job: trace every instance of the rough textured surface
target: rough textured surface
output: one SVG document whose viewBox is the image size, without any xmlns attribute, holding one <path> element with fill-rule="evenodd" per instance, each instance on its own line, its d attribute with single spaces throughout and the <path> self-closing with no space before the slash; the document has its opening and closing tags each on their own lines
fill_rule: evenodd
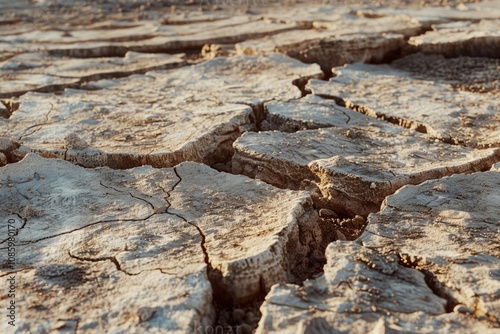
<svg viewBox="0 0 500 334">
<path fill-rule="evenodd" d="M 424 8 L 389 8 L 385 7 L 377 8 L 371 11 L 367 10 L 360 10 L 360 12 L 375 15 L 405 15 L 415 19 L 427 27 L 433 24 L 451 22 L 459 20 L 467 21 L 468 20 L 474 21 L 492 19 L 498 19 L 500 16 L 500 1 L 496 0 L 491 1 L 480 1 L 467 4 L 460 3 L 455 6 L 437 7 L 431 6 Z"/>
<path fill-rule="evenodd" d="M 238 15 L 227 19 L 195 23 L 188 25 L 163 25 L 159 22 L 149 21 L 140 21 L 129 27 L 113 26 L 113 22 L 102 22 L 96 27 L 68 27 L 62 30 L 35 30 L 9 35 L 0 36 L 0 52 L 8 52 L 14 47 L 17 52 L 32 52 L 41 51 L 60 56 L 83 57 L 122 56 L 128 51 L 145 52 L 177 52 L 181 50 L 200 48 L 206 44 L 235 43 L 250 38 L 256 38 L 297 28 L 295 24 L 263 21 L 256 17 Z"/>
<path fill-rule="evenodd" d="M 6 257 L 8 240 L 3 239 L 0 246 L 3 250 L 1 259 L 3 277 L 15 272 L 19 294 L 17 300 L 29 310 L 38 310 L 33 314 L 23 312 L 22 331 L 40 332 L 58 326 L 57 319 L 63 319 L 84 332 L 111 331 L 174 332 L 192 333 L 198 327 L 212 325 L 214 320 L 211 279 L 219 299 L 226 295 L 237 303 L 264 293 L 274 284 L 300 281 L 309 264 L 308 257 L 321 241 L 321 234 L 317 226 L 317 214 L 307 193 L 284 191 L 245 177 L 223 174 L 197 163 L 184 163 L 173 169 L 155 169 L 148 166 L 121 171 L 106 168 L 84 169 L 61 160 L 47 159 L 31 154 L 17 164 L 10 164 L 0 170 L 2 214 L 20 232 L 15 236 L 16 262 L 11 266 Z"/>
<path fill-rule="evenodd" d="M 205 166 L 191 163 L 183 163 L 175 168 L 181 180 L 169 199 L 172 205 L 171 212 L 180 216 L 198 227 L 204 237 L 204 245 L 210 266 L 210 278 L 214 284 L 219 298 L 227 298 L 235 302 L 248 301 L 268 291 L 273 284 L 281 282 L 301 282 L 309 264 L 308 258 L 313 250 L 319 247 L 321 236 L 317 223 L 318 215 L 312 208 L 312 201 L 306 192 L 283 191 L 262 182 L 255 181 L 244 177 L 217 172 Z"/>
<path fill-rule="evenodd" d="M 445 296 L 454 304 L 459 303 L 471 308 L 476 316 L 484 316 L 500 326 L 500 280 L 498 264 L 500 260 L 500 252 L 497 246 L 500 241 L 498 231 L 500 224 L 500 209 L 498 205 L 500 196 L 500 172 L 485 172 L 468 175 L 456 175 L 446 178 L 426 182 L 419 186 L 410 186 L 402 188 L 393 196 L 388 197 L 384 202 L 381 212 L 370 216 L 368 225 L 364 233 L 358 240 L 367 247 L 381 249 L 385 252 L 398 252 L 409 265 L 429 274 L 437 292 Z"/>
<path fill-rule="evenodd" d="M 484 20 L 478 23 L 473 23 L 466 21 L 448 23 L 434 26 L 432 31 L 427 32 L 423 35 L 409 38 L 409 44 L 416 46 L 418 50 L 427 53 L 437 53 L 442 54 L 448 57 L 465 56 L 473 56 L 498 58 L 500 53 L 500 20 Z M 500 13 L 500 6 L 497 12 Z"/>
<path fill-rule="evenodd" d="M 128 52 L 123 58 L 115 57 L 106 58 L 72 59 L 49 56 L 42 53 L 30 53 L 17 55 L 0 63 L 1 77 L 5 80 L 0 83 L 0 98 L 18 96 L 29 91 L 49 92 L 69 87 L 78 87 L 80 83 L 91 80 L 96 80 L 104 78 L 121 77 L 158 69 L 166 69 L 185 65 L 182 55 L 150 54 L 143 54 L 132 52 Z"/>
<path fill-rule="evenodd" d="M 310 6 L 290 8 L 286 13 L 271 12 L 264 15 L 281 21 L 297 23 L 299 26 L 314 29 L 284 32 L 258 39 L 252 39 L 236 44 L 236 51 L 241 54 L 264 54 L 270 52 L 280 52 L 307 63 L 319 63 L 324 71 L 329 71 L 332 67 L 359 61 L 378 62 L 405 45 L 405 38 L 419 33 L 421 26 L 417 21 L 402 15 L 386 15 L 370 16 L 344 7 Z"/>
<path fill-rule="evenodd" d="M 328 70 L 336 66 L 359 61 L 364 62 L 379 62 L 387 55 L 400 49 L 405 43 L 404 36 L 400 34 L 383 34 L 381 35 L 370 33 L 335 36 L 338 32 L 336 30 L 316 31 L 307 30 L 303 33 L 298 33 L 294 31 L 279 34 L 257 40 L 250 40 L 236 45 L 236 50 L 242 54 L 263 54 L 274 51 L 282 53 L 307 63 L 318 63 L 323 69 Z"/>
<path fill-rule="evenodd" d="M 480 333 L 498 330 L 498 262 L 496 220 L 498 199 L 496 179 L 489 176 L 498 172 L 499 153 L 471 146 L 498 146 L 499 66 L 496 41 L 500 1 L 465 0 L 333 0 L 321 3 L 304 0 L 229 1 L 139 0 L 0 0 L 0 211 L 5 218 L 0 239 L 0 277 L 16 276 L 17 328 L 1 323 L 0 332 L 67 333 L 252 333 L 261 317 L 260 306 L 270 288 L 259 332 L 323 333 L 340 331 L 357 333 L 436 332 Z M 358 214 L 379 210 L 382 197 L 405 184 L 476 169 L 491 170 L 487 179 L 469 178 L 450 191 L 444 183 L 415 195 L 416 199 L 396 205 L 413 211 L 401 219 L 385 206 L 380 227 L 370 217 L 370 231 L 384 226 L 385 239 L 362 236 L 367 244 L 338 242 L 324 251 L 330 242 L 354 240 L 362 234 L 368 221 Z M 331 89 L 314 96 L 305 86 L 309 78 L 332 77 L 332 67 L 354 62 L 385 63 L 397 59 L 390 67 L 369 67 L 375 74 L 344 87 L 352 102 Z M 16 231 L 16 262 L 8 264 L 8 220 Z M 246 177 L 215 172 L 207 164 L 221 171 L 239 172 L 285 187 L 310 191 L 283 190 Z M 5 290 L 10 284 L 4 281 L 0 299 L 0 316 L 5 322 L 9 298 Z M 233 144 L 245 131 L 274 131 L 244 134 L 234 155 Z M 28 156 L 19 162 L 30 151 L 67 161 Z M 376 102 L 375 106 L 355 105 L 360 98 Z M 463 198 L 481 201 L 470 205 L 455 203 Z M 458 213 L 439 210 L 451 202 Z M 401 128 L 410 126 L 427 135 Z M 307 66 L 291 58 L 318 65 Z"/>
<path fill-rule="evenodd" d="M 340 106 L 331 100 L 321 98 L 315 95 L 308 95 L 300 99 L 285 101 L 271 101 L 264 104 L 265 119 L 260 125 L 262 130 L 278 130 L 282 132 L 295 132 L 299 130 L 314 129 L 330 127 L 339 127 L 360 126 L 368 124 L 383 124 L 377 120 L 354 111 Z"/>
<path fill-rule="evenodd" d="M 265 184 L 237 176 L 220 174 L 206 166 L 193 163 L 182 164 L 175 169 L 157 169 L 143 167 L 122 171 L 106 169 L 84 169 L 60 160 L 45 159 L 29 154 L 21 163 L 8 165 L 1 170 L 2 216 L 15 221 L 14 226 L 20 231 L 16 237 L 16 262 L 12 269 L 6 259 L 2 256 L 2 274 L 15 273 L 20 294 L 18 300 L 28 309 L 37 309 L 36 314 L 23 313 L 22 331 L 42 331 L 72 325 L 83 331 L 122 331 L 131 330 L 161 332 L 167 331 L 192 332 L 196 327 L 212 325 L 214 318 L 212 289 L 207 276 L 207 269 L 211 280 L 216 282 L 217 293 L 230 295 L 236 301 L 266 292 L 274 283 L 296 281 L 312 247 L 322 240 L 316 226 L 317 215 L 311 208 L 311 201 L 306 193 L 282 191 Z M 207 179 L 218 181 L 200 188 Z M 65 319 L 66 325 L 56 323 L 56 319 Z M 5 250 L 8 241 L 3 239 L 1 247 Z M 226 206 L 228 198 L 234 201 L 234 205 Z M 97 293 L 99 301 L 92 302 Z M 64 302 L 58 298 L 64 293 Z M 37 305 L 45 305 L 41 311 Z"/>
<path fill-rule="evenodd" d="M 368 145 L 384 145 L 385 149 L 360 149 L 353 155 L 341 155 L 326 159 L 312 162 L 309 167 L 320 179 L 319 187 L 329 206 L 342 212 L 346 212 L 350 215 L 360 214 L 365 215 L 378 210 L 383 199 L 406 184 L 417 184 L 426 180 L 439 178 L 457 173 L 466 173 L 476 171 L 485 170 L 492 162 L 500 160 L 500 150 L 496 149 L 475 151 L 466 150 L 462 148 L 448 149 L 442 145 L 433 145 L 428 142 L 402 136 L 398 138 L 392 138 L 385 141 L 381 140 L 367 141 Z"/>
<path fill-rule="evenodd" d="M 279 187 L 295 189 L 307 188 L 308 184 L 305 180 L 316 181 L 323 195 L 318 205 L 351 215 L 365 215 L 378 210 L 384 198 L 406 184 L 417 184 L 428 179 L 437 178 L 453 174 L 487 169 L 496 161 L 500 160 L 500 149 L 474 150 L 425 139 L 420 134 L 362 115 L 354 119 L 353 124 L 344 124 L 347 114 L 340 112 L 332 112 L 329 116 L 332 128 L 299 131 L 294 133 L 273 132 L 246 133 L 234 143 L 235 153 L 232 164 L 233 172 L 240 173 L 261 179 Z M 323 105 L 310 104 L 310 114 L 324 114 Z"/>
<path fill-rule="evenodd" d="M 496 94 L 500 93 L 500 78 L 499 74 L 500 66 L 500 59 L 476 57 L 468 57 L 446 58 L 441 55 L 425 55 L 420 53 L 416 53 L 394 61 L 391 65 L 396 68 L 401 70 L 408 71 L 414 77 L 424 80 L 431 78 L 442 83 L 450 84 L 456 90 L 478 93 L 487 93 Z M 494 96 L 490 95 L 493 100 Z"/>
<path fill-rule="evenodd" d="M 204 162 L 210 165 L 225 160 L 232 155 L 231 143 L 244 131 L 252 128 L 260 115 L 255 114 L 252 107 L 257 110 L 264 100 L 275 98 L 287 99 L 300 97 L 301 91 L 292 83 L 303 81 L 311 77 L 322 77 L 318 65 L 307 65 L 279 54 L 271 54 L 263 57 L 244 56 L 227 58 L 218 58 L 193 66 L 167 71 L 157 71 L 120 80 L 105 80 L 88 83 L 87 88 L 100 89 L 95 91 L 69 90 L 60 95 L 28 93 L 21 98 L 19 109 L 8 119 L 1 121 L 0 128 L 8 129 L 11 136 L 20 140 L 23 145 L 19 154 L 30 151 L 39 153 L 47 157 L 58 157 L 87 167 L 106 166 L 117 168 L 126 168 L 148 164 L 160 167 L 169 167 L 186 160 Z"/>
<path fill-rule="evenodd" d="M 234 142 L 235 152 L 232 162 L 232 171 L 261 179 L 278 187 L 294 189 L 308 188 L 310 180 L 319 183 L 323 198 L 320 205 L 351 215 L 360 214 L 364 215 L 378 210 L 382 200 L 405 184 L 416 184 L 428 179 L 470 171 L 484 170 L 500 158 L 500 152 L 496 150 L 482 150 L 476 151 L 431 140 L 426 140 L 422 135 L 339 106 L 331 100 L 322 99 L 316 96 L 308 96 L 302 99 L 285 102 L 273 101 L 265 104 L 266 120 L 261 126 L 265 130 L 278 129 L 282 133 L 277 131 L 245 134 Z"/>
<path fill-rule="evenodd" d="M 62 158 L 85 167 L 108 166 L 115 168 L 127 168 L 148 164 L 159 167 L 172 166 L 182 161 L 191 160 L 212 164 L 230 154 L 230 144 L 243 131 L 253 127 L 254 114 L 250 106 L 235 104 L 216 105 L 206 100 L 198 103 L 197 109 L 182 100 L 193 96 L 182 96 L 175 102 L 176 90 L 170 89 L 171 99 L 164 99 L 165 95 L 153 88 L 158 81 L 154 78 L 146 76 L 134 79 L 135 83 L 124 82 L 125 87 L 115 90 L 109 89 L 93 92 L 70 90 L 59 96 L 50 94 L 28 93 L 22 97 L 20 107 L 9 120 L 2 124 L 4 128 L 9 127 L 13 130 L 11 134 L 23 144 L 16 152 L 19 157 L 28 152 L 36 152 L 46 157 Z M 152 88 L 147 92 L 147 86 Z"/>
<path fill-rule="evenodd" d="M 321 94 L 333 96 L 343 99 L 347 107 L 356 109 L 375 117 L 388 120 L 397 124 L 423 132 L 433 137 L 454 143 L 463 143 L 473 146 L 500 146 L 500 134 L 498 109 L 499 101 L 494 93 L 476 93 L 455 88 L 452 83 L 428 72 L 428 75 L 414 75 L 410 72 L 387 65 L 370 65 L 358 63 L 335 69 L 336 76 L 331 78 L 329 82 L 311 80 L 308 86 L 315 94 Z M 429 62 L 435 61 L 436 57 L 428 57 Z M 453 72 L 452 66 L 449 72 Z"/>
<path fill-rule="evenodd" d="M 14 239 L 15 249 L 15 264 L 8 263 L 6 247 L 11 247 L 4 236 L 1 242 L 1 276 L 16 275 L 16 300 L 24 309 L 18 316 L 19 332 L 48 332 L 56 329 L 75 328 L 82 332 L 110 332 L 114 331 L 165 332 L 192 333 L 195 326 L 206 326 L 212 323 L 215 315 L 212 305 L 212 288 L 206 274 L 206 267 L 201 246 L 202 239 L 195 228 L 176 216 L 164 213 L 169 203 L 164 199 L 178 181 L 173 170 L 162 170 L 143 167 L 127 171 L 115 171 L 107 169 L 90 170 L 75 166 L 67 162 L 29 155 L 21 163 L 8 165 L 0 169 L 1 203 L 0 211 L 6 222 L 13 219 L 12 228 L 19 231 Z M 2 333 L 10 330 L 6 321 L 1 322 Z M 186 265 L 178 266 L 180 261 L 186 261 Z"/>
<path fill-rule="evenodd" d="M 365 15 L 361 12 L 346 7 L 328 6 L 296 6 L 283 11 L 273 11 L 264 15 L 267 17 L 290 23 L 295 23 L 303 27 L 335 30 L 335 35 L 376 33 L 391 33 L 402 34 L 408 37 L 415 35 L 421 30 L 421 24 L 416 20 L 404 15 Z"/>
<path fill-rule="evenodd" d="M 263 315 L 256 333 L 275 333 L 308 332 L 391 333 L 405 332 L 412 333 L 496 333 L 500 325 L 498 264 L 500 255 L 497 245 L 499 220 L 498 203 L 500 184 L 500 172 L 485 172 L 468 175 L 455 175 L 451 177 L 426 182 L 418 186 L 406 186 L 385 201 L 381 212 L 369 216 L 369 224 L 364 234 L 354 243 L 340 241 L 330 244 L 326 252 L 327 262 L 324 269 L 324 275 L 314 280 L 305 282 L 303 287 L 288 285 L 277 285 L 273 287 L 261 309 Z"/>
<path fill-rule="evenodd" d="M 450 333 L 492 333 L 496 332 L 485 323 L 463 314 L 445 312 L 446 301 L 433 293 L 426 283 L 423 273 L 400 264 L 397 255 L 383 255 L 352 242 L 338 241 L 329 245 L 326 253 L 327 263 L 324 268 L 324 275 L 312 281 L 306 281 L 302 287 L 291 285 L 274 285 L 261 308 L 262 316 L 256 333 L 331 333 L 335 332 L 356 333 Z"/>
</svg>

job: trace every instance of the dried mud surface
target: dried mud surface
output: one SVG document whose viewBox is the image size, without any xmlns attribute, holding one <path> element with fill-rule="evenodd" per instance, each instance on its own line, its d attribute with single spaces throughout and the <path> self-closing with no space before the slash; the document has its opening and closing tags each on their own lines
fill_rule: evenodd
<svg viewBox="0 0 500 334">
<path fill-rule="evenodd" d="M 0 220 L 0 277 L 7 281 L 0 290 L 0 333 L 402 333 L 497 333 L 500 329 L 499 216 L 500 198 L 500 0 L 306 1 L 48 0 L 0 1 Z"/>
</svg>

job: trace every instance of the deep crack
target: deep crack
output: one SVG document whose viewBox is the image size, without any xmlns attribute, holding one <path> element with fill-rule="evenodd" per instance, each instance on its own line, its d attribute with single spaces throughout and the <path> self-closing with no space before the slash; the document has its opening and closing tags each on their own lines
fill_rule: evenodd
<svg viewBox="0 0 500 334">
<path fill-rule="evenodd" d="M 437 296 L 445 300 L 446 301 L 445 310 L 448 313 L 452 313 L 455 307 L 459 302 L 453 297 L 448 293 L 445 292 L 446 288 L 429 269 L 425 268 L 421 263 L 421 259 L 414 256 L 410 256 L 406 254 L 401 254 L 401 253 L 396 255 L 399 257 L 399 263 L 403 266 L 412 269 L 420 271 L 424 275 L 424 279 L 427 285 L 432 292 Z"/>
<path fill-rule="evenodd" d="M 172 187 L 169 191 L 162 189 L 167 195 L 165 199 L 168 204 L 166 211 L 166 213 L 176 216 L 196 229 L 202 240 L 200 245 L 204 256 L 204 261 L 206 265 L 206 274 L 209 281 L 212 287 L 212 304 L 217 314 L 217 318 L 219 317 L 220 307 L 218 307 L 221 303 L 224 304 L 226 299 L 224 297 L 225 293 L 217 286 L 216 279 L 219 273 L 213 267 L 210 261 L 209 255 L 206 246 L 206 237 L 201 228 L 194 223 L 189 221 L 181 215 L 170 211 L 172 206 L 169 200 L 171 194 L 182 181 L 182 178 L 176 168 L 177 167 L 173 167 L 173 170 L 178 179 L 178 180 Z"/>
</svg>

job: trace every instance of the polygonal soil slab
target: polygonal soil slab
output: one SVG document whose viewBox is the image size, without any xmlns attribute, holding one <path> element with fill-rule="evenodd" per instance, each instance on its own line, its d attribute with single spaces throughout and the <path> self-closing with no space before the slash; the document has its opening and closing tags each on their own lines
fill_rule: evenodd
<svg viewBox="0 0 500 334">
<path fill-rule="evenodd" d="M 116 29 L 111 29 L 105 26 L 80 29 L 77 27 L 66 28 L 66 31 L 48 29 L 40 30 L 33 30 L 21 33 L 15 33 L 11 35 L 2 35 L 0 38 L 0 43 L 4 43 L 12 45 L 30 43 L 41 45 L 45 43 L 52 44 L 55 42 L 61 44 L 70 44 L 90 42 L 109 41 L 122 41 L 147 39 L 155 36 L 159 26 L 153 22 L 142 22 L 142 24 L 139 22 L 129 26 L 125 25 L 121 27 L 116 27 Z"/>
<path fill-rule="evenodd" d="M 211 164 L 224 159 L 231 153 L 230 145 L 242 132 L 253 127 L 254 115 L 251 106 L 232 104 L 216 106 L 212 102 L 202 101 L 195 106 L 182 101 L 176 103 L 173 90 L 169 94 L 154 90 L 156 80 L 150 77 L 133 78 L 137 86 L 121 87 L 120 93 L 109 89 L 92 92 L 84 91 L 67 91 L 62 95 L 31 93 L 24 95 L 21 100 L 21 106 L 10 119 L 2 122 L 2 126 L 14 130 L 11 135 L 16 137 L 23 145 L 16 152 L 20 156 L 32 151 L 46 157 L 61 158 L 86 167 L 106 166 L 123 169 L 148 164 L 158 167 L 169 167 L 186 160 L 201 161 Z M 180 99 L 186 99 L 193 95 L 179 95 Z"/>
<path fill-rule="evenodd" d="M 357 334 L 372 333 L 376 334 L 383 333 L 493 333 L 497 330 L 490 327 L 488 321 L 480 321 L 473 316 L 457 313 L 445 313 L 446 301 L 435 294 L 428 286 L 423 273 L 400 264 L 397 254 L 381 254 L 357 243 L 338 241 L 329 245 L 326 252 L 327 263 L 324 268 L 324 275 L 316 279 L 305 282 L 303 286 L 285 285 L 274 285 L 261 307 L 262 316 L 256 333 L 346 333 Z"/>
<path fill-rule="evenodd" d="M 500 20 L 483 20 L 478 23 L 474 23 L 467 21 L 449 23 L 433 26 L 433 30 L 419 36 L 414 36 L 409 39 L 409 44 L 415 46 L 420 51 L 426 53 L 436 53 L 441 54 L 447 57 L 468 56 L 497 58 L 500 53 Z"/>
<path fill-rule="evenodd" d="M 290 333 L 299 328 L 300 332 L 397 333 L 497 333 L 499 325 L 499 305 L 500 278 L 498 266 L 500 259 L 498 230 L 499 225 L 500 172 L 485 172 L 468 175 L 458 175 L 426 182 L 417 186 L 406 186 L 385 200 L 381 212 L 368 216 L 369 223 L 363 235 L 355 242 L 338 241 L 329 245 L 326 252 L 327 263 L 324 268 L 324 275 L 312 281 L 306 281 L 302 287 L 290 285 L 277 285 L 272 288 L 261 308 L 262 316 L 257 333 Z"/>
<path fill-rule="evenodd" d="M 500 103 L 495 94 L 484 93 L 478 94 L 468 91 L 456 89 L 450 81 L 444 80 L 430 73 L 426 76 L 414 74 L 410 72 L 387 65 L 370 65 L 358 63 L 335 69 L 335 76 L 328 82 L 313 80 L 309 82 L 308 87 L 314 94 L 334 96 L 343 99 L 346 106 L 360 110 L 372 116 L 378 117 L 426 133 L 430 136 L 454 143 L 462 143 L 472 146 L 500 146 L 500 133 L 498 108 Z M 430 57 L 422 60 L 430 62 L 436 58 Z"/>
<path fill-rule="evenodd" d="M 468 173 L 487 169 L 494 162 L 500 160 L 500 149 L 471 150 L 461 147 L 451 146 L 422 139 L 408 133 L 396 136 L 380 133 L 380 137 L 387 135 L 382 141 L 372 134 L 363 138 L 366 133 L 356 130 L 353 136 L 360 135 L 359 141 L 364 144 L 345 145 L 337 156 L 321 160 L 316 160 L 309 164 L 309 168 L 320 180 L 319 187 L 327 206 L 335 210 L 346 212 L 351 216 L 356 214 L 365 215 L 379 210 L 382 200 L 406 184 L 417 184 L 429 179 L 435 179 L 459 173 Z"/>
<path fill-rule="evenodd" d="M 362 15 L 347 7 L 310 5 L 302 8 L 298 5 L 281 12 L 276 9 L 272 9 L 264 16 L 286 22 L 294 22 L 303 27 L 316 28 L 300 31 L 289 31 L 256 39 L 252 39 L 239 43 L 235 47 L 239 54 L 264 54 L 270 52 L 280 52 L 307 63 L 319 63 L 324 71 L 330 71 L 331 67 L 358 61 L 380 61 L 389 54 L 398 50 L 405 45 L 405 38 L 419 33 L 421 27 L 419 22 L 402 15 L 380 15 L 376 16 Z"/>
<path fill-rule="evenodd" d="M 235 152 L 232 162 L 233 172 L 261 179 L 278 187 L 296 189 L 308 188 L 309 181 L 316 181 L 322 194 L 315 205 L 351 215 L 365 215 L 378 210 L 384 198 L 406 184 L 416 184 L 425 180 L 453 174 L 487 169 L 500 158 L 500 149 L 475 150 L 426 139 L 423 135 L 334 105 L 332 101 L 321 102 L 317 99 L 312 103 L 300 100 L 286 103 L 280 102 L 267 104 L 268 110 L 286 111 L 281 114 L 286 118 L 293 119 L 297 124 L 304 115 L 302 110 L 307 109 L 310 117 L 309 121 L 314 127 L 331 126 L 327 128 L 286 133 L 274 131 L 246 133 L 234 142 Z"/>
<path fill-rule="evenodd" d="M 385 200 L 381 212 L 370 216 L 368 226 L 359 241 L 366 247 L 380 250 L 385 253 L 392 252 L 398 253 L 407 265 L 427 273 L 439 294 L 446 297 L 452 305 L 459 303 L 468 306 L 476 316 L 483 316 L 500 327 L 500 251 L 498 247 L 500 222 L 500 173 L 493 171 L 468 175 L 456 175 L 438 180 L 429 181 L 417 186 L 407 186 Z"/>
<path fill-rule="evenodd" d="M 168 71 L 158 71 L 119 80 L 106 80 L 88 83 L 87 87 L 100 90 L 90 91 L 68 90 L 59 95 L 30 93 L 23 96 L 18 110 L 7 120 L 0 119 L 0 128 L 8 129 L 8 133 L 23 142 L 18 154 L 31 151 L 50 157 L 62 158 L 87 167 L 108 166 L 115 168 L 126 168 L 148 164 L 158 167 L 168 167 L 187 160 L 203 162 L 211 165 L 229 158 L 232 154 L 231 144 L 242 132 L 253 128 L 260 115 L 254 113 L 265 99 L 288 99 L 300 97 L 302 93 L 292 82 L 302 82 L 312 77 L 321 77 L 322 73 L 317 65 L 307 65 L 280 54 L 271 54 L 263 57 L 246 56 L 214 59 L 194 66 Z"/>
<path fill-rule="evenodd" d="M 40 332 L 58 327 L 76 328 L 84 332 L 108 332 L 117 331 L 190 333 L 213 324 L 214 314 L 211 280 L 214 285 L 217 298 L 231 298 L 235 302 L 241 302 L 267 292 L 273 284 L 299 281 L 308 267 L 310 254 L 321 243 L 321 235 L 317 226 L 318 217 L 307 193 L 280 190 L 264 183 L 243 177 L 220 173 L 204 165 L 190 162 L 168 169 L 157 169 L 147 166 L 121 171 L 107 168 L 85 169 L 61 160 L 48 159 L 30 153 L 21 162 L 0 168 L 0 211 L 5 219 L 5 236 L 0 242 L 3 251 L 0 260 L 2 276 L 16 276 L 16 300 L 24 309 L 19 322 L 23 331 Z M 15 262 L 8 260 L 7 247 L 11 247 L 15 243 L 16 255 Z M 8 240 L 9 227 L 14 239 Z"/>
<path fill-rule="evenodd" d="M 321 242 L 321 233 L 317 223 L 318 217 L 308 193 L 286 190 L 281 190 L 262 182 L 239 176 L 217 172 L 203 165 L 185 162 L 174 168 L 181 180 L 169 198 L 172 207 L 169 211 L 196 225 L 203 237 L 206 254 L 209 264 L 210 277 L 219 298 L 228 299 L 237 303 L 251 300 L 267 292 L 273 284 L 280 282 L 301 282 L 307 275 L 308 259 L 314 249 L 318 249 Z"/>
<path fill-rule="evenodd" d="M 61 58 L 39 53 L 20 54 L 0 63 L 0 98 L 18 96 L 30 91 L 48 92 L 76 86 L 83 81 L 96 80 L 111 77 L 121 77 L 158 69 L 168 69 L 185 65 L 182 55 L 152 54 L 142 54 L 129 51 L 124 57 L 75 59 Z"/>
<path fill-rule="evenodd" d="M 331 130 L 321 128 L 341 127 L 343 136 L 351 134 L 347 130 L 352 126 L 370 126 L 374 129 L 381 127 L 389 131 L 401 132 L 402 129 L 392 126 L 378 120 L 339 106 L 331 100 L 323 99 L 313 95 L 309 95 L 301 99 L 288 101 L 272 101 L 265 104 L 266 119 L 261 123 L 262 130 L 278 130 L 286 133 L 276 131 L 256 133 L 252 132 L 246 133 L 235 141 L 233 145 L 235 149 L 235 154 L 232 159 L 232 173 L 242 174 L 257 178 L 281 188 L 300 189 L 304 187 L 302 181 L 316 179 L 315 175 L 308 169 L 308 164 L 312 161 L 337 155 L 339 147 L 343 147 Z M 304 131 L 294 132 L 308 129 L 323 129 L 320 131 Z"/>
<path fill-rule="evenodd" d="M 268 18 L 278 20 L 282 22 L 295 23 L 303 27 L 321 29 L 328 29 L 335 32 L 336 36 L 354 34 L 392 33 L 401 34 L 407 37 L 416 35 L 420 32 L 421 24 L 416 20 L 404 15 L 366 15 L 359 11 L 353 10 L 347 6 L 324 6 L 312 5 L 308 3 L 306 6 L 297 5 L 290 8 L 282 7 L 278 9 L 272 9 L 263 15 Z"/>
<path fill-rule="evenodd" d="M 200 48 L 206 44 L 222 44 L 239 42 L 249 38 L 259 38 L 264 36 L 289 30 L 296 29 L 296 24 L 273 22 L 266 20 L 261 20 L 260 17 L 236 16 L 230 18 L 208 22 L 200 22 L 187 25 L 163 25 L 158 22 L 150 21 L 136 22 L 135 26 L 112 29 L 106 29 L 106 27 L 98 27 L 87 29 L 80 29 L 76 27 L 68 28 L 64 31 L 58 30 L 38 30 L 7 36 L 0 36 L 0 52 L 6 52 L 14 48 L 19 52 L 34 52 L 43 51 L 54 55 L 74 57 L 90 57 L 123 56 L 127 51 L 146 52 L 180 52 L 177 50 Z"/>
<path fill-rule="evenodd" d="M 260 124 L 261 130 L 278 130 L 284 132 L 295 132 L 300 130 L 315 129 L 331 127 L 339 127 L 360 126 L 370 124 L 383 124 L 373 118 L 344 107 L 340 106 L 331 100 L 321 98 L 315 95 L 308 95 L 300 99 L 285 101 L 272 101 L 264 103 L 265 120 Z"/>
<path fill-rule="evenodd" d="M 333 67 L 359 61 L 363 62 L 370 61 L 381 61 L 386 55 L 399 49 L 405 44 L 404 36 L 400 34 L 375 34 L 371 33 L 343 35 L 337 36 L 338 30 L 306 30 L 300 34 L 295 31 L 286 32 L 254 40 L 248 40 L 234 46 L 239 54 L 264 54 L 270 52 L 279 52 L 307 63 L 318 63 L 324 70 L 329 70 Z"/>
<path fill-rule="evenodd" d="M 126 171 L 116 171 L 108 169 L 84 169 L 60 160 L 44 159 L 35 155 L 28 155 L 23 161 L 0 168 L 1 204 L 0 210 L 5 224 L 4 234 L 0 243 L 2 254 L 0 259 L 2 276 L 16 277 L 16 306 L 21 307 L 16 324 L 21 332 L 45 332 L 67 328 L 84 332 L 121 332 L 133 330 L 141 333 L 152 332 L 156 333 L 165 332 L 192 333 L 195 326 L 209 326 L 215 317 L 212 302 L 212 289 L 208 279 L 201 245 L 202 239 L 197 230 L 178 217 L 165 213 L 168 203 L 165 198 L 178 180 L 172 169 L 155 169 L 144 167 Z M 15 248 L 15 262 L 7 259 L 7 247 Z M 3 333 L 9 333 L 11 328 L 6 321 L 1 324 Z"/>
<path fill-rule="evenodd" d="M 440 82 L 450 84 L 455 90 L 467 91 L 477 93 L 487 93 L 496 94 L 500 93 L 500 78 L 499 73 L 500 63 L 500 59 L 477 57 L 466 57 L 446 58 L 441 55 L 425 55 L 420 53 L 416 53 L 399 59 L 390 64 L 394 68 L 410 72 L 413 77 L 424 80 L 431 78 Z"/>
</svg>

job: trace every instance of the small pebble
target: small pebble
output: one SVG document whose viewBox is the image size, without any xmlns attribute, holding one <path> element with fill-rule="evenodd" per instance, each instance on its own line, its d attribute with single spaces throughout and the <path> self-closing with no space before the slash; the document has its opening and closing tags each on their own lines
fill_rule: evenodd
<svg viewBox="0 0 500 334">
<path fill-rule="evenodd" d="M 157 310 L 157 309 L 149 307 L 143 307 L 138 309 L 137 313 L 139 320 L 140 323 L 143 322 L 147 321 L 152 318 L 155 314 Z"/>
<path fill-rule="evenodd" d="M 0 166 L 4 166 L 6 165 L 8 161 L 7 162 L 7 157 L 2 153 L 0 151 Z"/>
<path fill-rule="evenodd" d="M 322 218 L 338 218 L 338 215 L 333 211 L 329 209 L 324 209 L 324 208 L 319 210 L 319 216 Z"/>
<path fill-rule="evenodd" d="M 448 193 L 446 192 L 448 192 L 446 188 L 443 184 L 439 184 L 435 186 L 434 185 L 433 190 L 440 192 Z"/>
<path fill-rule="evenodd" d="M 6 137 L 0 137 L 0 152 L 10 152 L 15 149 L 19 147 L 20 145 L 19 143 Z"/>
<path fill-rule="evenodd" d="M 453 310 L 456 313 L 469 314 L 473 314 L 475 310 L 467 306 L 462 304 L 459 304 L 455 306 Z"/>
</svg>

